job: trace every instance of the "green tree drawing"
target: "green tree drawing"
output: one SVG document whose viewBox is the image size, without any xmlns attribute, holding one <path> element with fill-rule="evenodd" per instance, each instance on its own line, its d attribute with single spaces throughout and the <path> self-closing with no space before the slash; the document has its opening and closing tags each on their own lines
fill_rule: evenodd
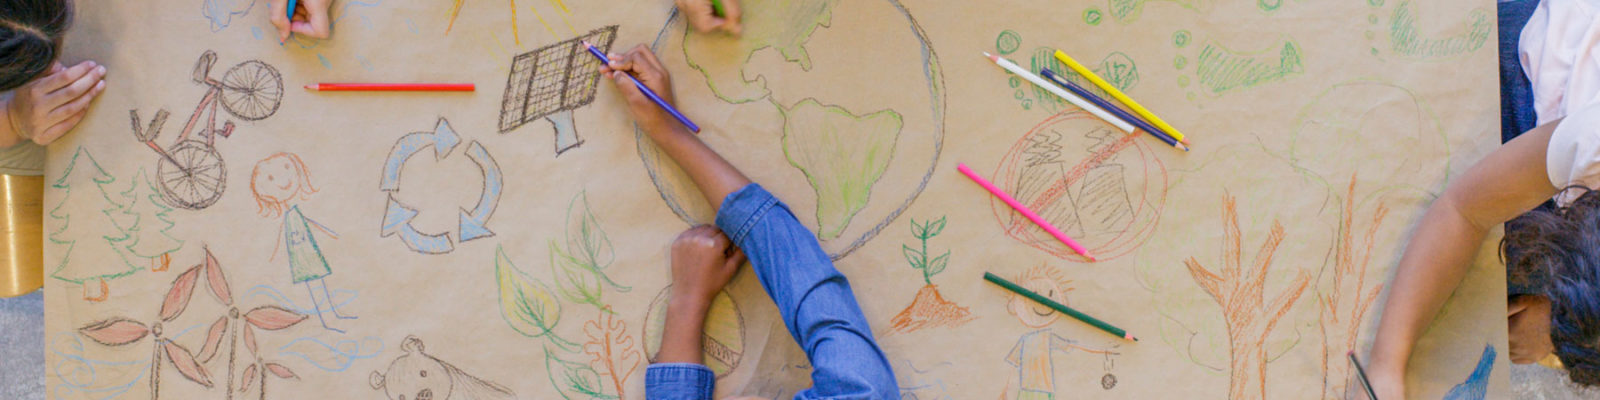
<svg viewBox="0 0 1600 400">
<path fill-rule="evenodd" d="M 170 253 L 178 250 L 184 243 L 172 237 L 166 232 L 175 225 L 168 215 L 173 209 L 164 204 L 160 194 L 149 179 L 145 171 L 142 167 L 131 180 L 129 189 L 120 193 L 127 203 L 122 212 L 129 219 L 124 229 L 131 237 L 131 242 L 126 247 L 132 255 L 149 260 L 151 271 L 158 272 L 167 270 L 170 264 Z"/>
<path fill-rule="evenodd" d="M 66 247 L 60 262 L 51 273 L 52 278 L 83 285 L 84 299 L 97 302 L 105 300 L 109 293 L 106 281 L 131 274 L 139 268 L 128 260 L 127 242 L 132 238 L 116 222 L 114 214 L 124 208 L 108 194 L 107 187 L 115 182 L 115 178 L 105 172 L 84 148 L 79 147 L 60 178 L 52 184 L 53 188 L 62 189 L 64 193 L 58 205 L 47 214 L 53 219 L 60 221 L 61 228 L 51 233 L 48 238 L 53 244 Z M 95 191 L 73 190 L 75 185 L 80 189 L 91 182 Z"/>
</svg>

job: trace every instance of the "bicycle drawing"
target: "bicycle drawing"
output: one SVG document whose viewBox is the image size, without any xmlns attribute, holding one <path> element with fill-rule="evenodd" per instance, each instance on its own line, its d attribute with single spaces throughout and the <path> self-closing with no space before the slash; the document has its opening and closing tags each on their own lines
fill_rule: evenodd
<svg viewBox="0 0 1600 400">
<path fill-rule="evenodd" d="M 193 71 L 192 80 L 209 88 L 171 146 L 163 147 L 155 142 L 169 114 L 165 109 L 159 110 L 146 128 L 142 123 L 137 110 L 129 110 L 134 136 L 158 154 L 156 180 L 164 201 L 175 207 L 197 210 L 212 206 L 225 190 L 226 172 L 224 160 L 215 148 L 216 136 L 230 137 L 235 127 L 234 121 L 225 120 L 218 128 L 218 105 L 233 117 L 246 121 L 257 121 L 272 116 L 279 108 L 284 91 L 281 75 L 274 67 L 259 60 L 248 60 L 235 65 L 218 80 L 211 77 L 211 70 L 219 57 L 209 49 L 198 58 Z M 206 119 L 196 132 L 203 115 Z M 201 138 L 191 138 L 192 132 Z"/>
</svg>

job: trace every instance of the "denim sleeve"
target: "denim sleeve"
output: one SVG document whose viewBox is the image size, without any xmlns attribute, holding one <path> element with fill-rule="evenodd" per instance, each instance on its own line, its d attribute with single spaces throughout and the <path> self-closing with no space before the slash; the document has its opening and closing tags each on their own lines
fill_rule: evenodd
<svg viewBox="0 0 1600 400">
<path fill-rule="evenodd" d="M 792 336 L 806 353 L 813 367 L 812 378 L 814 386 L 796 394 L 795 399 L 899 399 L 898 387 L 889 363 L 876 342 L 846 279 L 834 266 L 812 232 L 802 225 L 787 207 L 758 185 L 753 183 L 725 197 L 715 222 L 748 257 L 759 280 L 776 305 Z"/>
<path fill-rule="evenodd" d="M 713 395 L 715 380 L 715 374 L 705 365 L 689 363 L 657 363 L 648 366 L 646 372 L 646 399 L 651 400 L 711 400 Z"/>
</svg>

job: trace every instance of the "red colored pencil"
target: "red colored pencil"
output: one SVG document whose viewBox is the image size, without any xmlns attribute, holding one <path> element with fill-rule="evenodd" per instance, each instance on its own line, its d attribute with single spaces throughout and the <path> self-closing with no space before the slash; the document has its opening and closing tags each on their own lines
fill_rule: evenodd
<svg viewBox="0 0 1600 400">
<path fill-rule="evenodd" d="M 469 83 L 456 84 L 452 83 L 323 83 L 305 85 L 305 89 L 313 91 L 474 91 L 476 85 Z"/>
</svg>

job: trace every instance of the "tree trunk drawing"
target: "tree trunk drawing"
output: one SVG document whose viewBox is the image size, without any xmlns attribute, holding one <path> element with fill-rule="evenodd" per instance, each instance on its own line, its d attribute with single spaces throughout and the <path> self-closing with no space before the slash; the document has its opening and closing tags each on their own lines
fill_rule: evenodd
<svg viewBox="0 0 1600 400">
<path fill-rule="evenodd" d="M 1345 382 L 1350 371 L 1343 355 L 1356 347 L 1360 327 L 1365 319 L 1365 315 L 1384 285 L 1379 283 L 1368 288 L 1366 278 L 1377 233 L 1388 212 L 1388 207 L 1380 202 L 1369 218 L 1361 219 L 1367 225 L 1358 247 L 1355 233 L 1355 190 L 1358 180 L 1353 174 L 1342 209 L 1337 242 L 1333 251 L 1332 287 L 1320 295 L 1323 304 L 1319 309 L 1319 325 L 1323 334 L 1322 365 L 1325 399 L 1345 399 Z"/>
<path fill-rule="evenodd" d="M 1270 333 L 1308 286 L 1311 278 L 1304 270 L 1299 270 L 1295 279 L 1287 288 L 1266 303 L 1264 292 L 1268 268 L 1272 265 L 1275 252 L 1286 235 L 1281 223 L 1274 219 L 1270 232 L 1250 265 L 1242 265 L 1241 234 L 1239 229 L 1235 197 L 1224 194 L 1222 215 L 1224 234 L 1223 266 L 1219 274 L 1207 269 L 1195 258 L 1191 257 L 1184 262 L 1195 282 L 1220 305 L 1226 319 L 1230 348 L 1230 375 L 1229 398 L 1250 400 L 1265 399 L 1265 370 L 1267 359 L 1264 344 Z"/>
</svg>

